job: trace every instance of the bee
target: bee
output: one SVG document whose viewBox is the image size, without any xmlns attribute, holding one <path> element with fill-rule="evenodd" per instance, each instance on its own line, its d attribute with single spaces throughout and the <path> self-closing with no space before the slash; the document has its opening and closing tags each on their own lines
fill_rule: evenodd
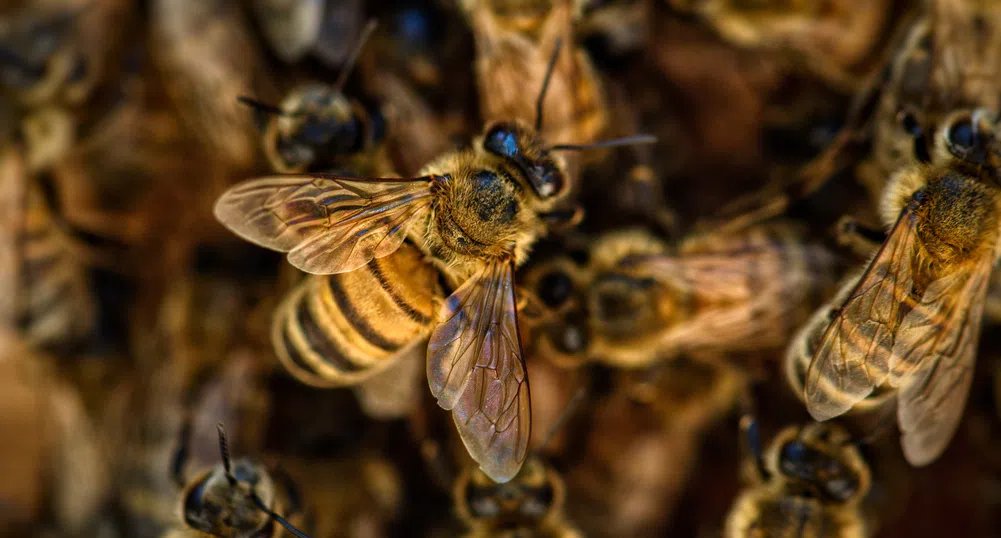
<svg viewBox="0 0 1001 538">
<path fill-rule="evenodd" d="M 556 321 L 542 324 L 535 342 L 542 355 L 567 363 L 595 360 L 621 367 L 640 367 L 688 353 L 755 351 L 783 347 L 795 328 L 826 290 L 833 287 L 836 264 L 833 255 L 819 245 L 805 242 L 800 233 L 789 226 L 775 225 L 751 228 L 734 235 L 711 234 L 688 237 L 673 253 L 665 241 L 639 229 L 607 233 L 595 240 L 586 253 L 587 263 L 581 266 L 569 258 L 560 258 L 533 268 L 525 278 L 526 286 L 549 308 L 557 312 Z"/>
<path fill-rule="evenodd" d="M 354 52 L 333 86 L 316 83 L 308 83 L 297 88 L 287 95 L 278 108 L 242 96 L 239 100 L 267 116 L 263 134 L 263 149 L 273 169 L 283 173 L 329 170 L 333 166 L 350 162 L 349 157 L 374 153 L 385 135 L 385 118 L 380 108 L 346 96 L 343 92 L 349 74 L 368 37 L 375 28 L 375 21 L 371 21 L 366 27 Z M 370 173 L 385 174 L 389 171 L 377 168 Z"/>
<path fill-rule="evenodd" d="M 695 13 L 707 21 L 724 39 L 741 47 L 778 51 L 786 55 L 800 67 L 805 68 L 829 83 L 851 91 L 860 86 L 867 76 L 879 69 L 884 51 L 891 42 L 896 23 L 907 18 L 907 3 L 894 0 L 881 0 L 861 4 L 850 1 L 836 1 L 823 4 L 807 1 L 773 1 L 745 2 L 730 0 L 670 0 L 675 8 Z M 851 39 L 844 39 L 847 28 L 853 29 Z"/>
<path fill-rule="evenodd" d="M 427 351 L 427 378 L 440 406 L 453 412 L 454 421 L 471 456 L 491 478 L 504 483 L 515 476 L 526 456 L 531 423 L 529 392 L 519 332 L 513 270 L 526 260 L 530 246 L 546 228 L 547 214 L 566 192 L 568 184 L 558 152 L 585 146 L 545 145 L 539 133 L 542 115 L 534 127 L 518 121 L 490 123 L 471 148 L 446 154 L 428 164 L 417 178 L 354 179 L 322 174 L 276 176 L 251 180 L 230 189 L 216 202 L 215 217 L 237 235 L 266 248 L 287 252 L 290 264 L 308 273 L 333 276 L 307 279 L 276 316 L 276 347 L 289 369 L 299 376 L 347 385 L 388 366 L 398 353 L 430 336 Z M 452 292 L 434 316 L 439 277 Z M 650 136 L 607 142 L 611 145 L 652 142 Z M 280 323 L 294 312 L 296 325 Z"/>
<path fill-rule="evenodd" d="M 475 72 L 479 88 L 482 115 L 486 120 L 515 119 L 528 122 L 539 115 L 544 106 L 546 117 L 550 119 L 549 127 L 539 133 L 546 139 L 557 143 L 570 142 L 585 143 L 594 142 L 608 126 L 607 101 L 600 80 L 585 51 L 574 47 L 571 53 L 557 59 L 555 65 L 546 65 L 547 52 L 563 42 L 573 43 L 573 7 L 570 1 L 557 0 L 553 1 L 491 1 L 465 2 L 464 6 L 476 43 Z M 535 103 L 522 89 L 527 85 L 534 86 L 545 79 L 552 85 L 547 94 L 549 99 Z M 576 178 L 578 165 L 575 158 L 568 166 L 571 177 Z"/>
<path fill-rule="evenodd" d="M 756 423 L 748 416 L 741 421 L 748 453 L 748 467 L 753 469 L 754 482 L 738 496 L 727 518 L 724 536 L 731 538 L 755 536 L 818 536 L 844 538 L 860 538 L 868 536 L 866 523 L 859 505 L 870 489 L 871 475 L 869 467 L 846 431 L 833 424 L 814 424 L 788 427 L 777 435 L 763 454 L 758 443 Z"/>
<path fill-rule="evenodd" d="M 930 162 L 934 134 L 941 124 L 956 110 L 983 108 L 995 110 L 1001 105 L 1001 98 L 995 90 L 1001 82 L 1000 56 L 1001 42 L 1001 7 L 991 3 L 962 0 L 937 0 L 931 3 L 928 15 L 912 26 L 892 63 L 872 120 L 872 152 L 857 168 L 858 180 L 870 190 L 874 200 L 878 200 L 890 176 L 895 172 L 919 162 Z"/>
<path fill-rule="evenodd" d="M 19 144 L 13 143 L 4 148 L 0 164 L 0 207 L 4 208 L 5 225 L 0 238 L 0 260 L 5 300 L 0 312 L 7 328 L 17 328 L 31 344 L 52 349 L 62 349 L 81 342 L 90 335 L 96 319 L 96 304 L 85 267 L 80 263 L 71 239 L 63 230 L 52 211 L 41 186 L 29 172 Z"/>
<path fill-rule="evenodd" d="M 188 482 L 181 494 L 181 514 L 184 527 L 167 532 L 163 538 L 194 538 L 206 535 L 228 537 L 258 536 L 262 538 L 277 538 L 284 534 L 282 529 L 299 538 L 309 537 L 278 513 L 284 511 L 293 512 L 298 509 L 297 496 L 290 483 L 283 483 L 276 478 L 274 471 L 262 464 L 250 459 L 239 459 L 231 463 L 225 429 L 219 423 L 218 430 L 221 463 L 197 475 Z"/>
<path fill-rule="evenodd" d="M 891 177 L 881 204 L 882 219 L 889 229 L 886 239 L 859 277 L 844 284 L 835 314 L 817 344 L 805 378 L 804 395 L 808 411 L 816 420 L 826 420 L 844 413 L 886 388 L 894 392 L 903 450 L 908 462 L 916 466 L 931 463 L 945 450 L 959 423 L 971 383 L 988 282 L 998 255 L 999 216 L 998 159 L 993 116 L 983 109 L 955 112 L 936 133 L 932 163 L 905 168 Z"/>
<path fill-rule="evenodd" d="M 566 486 L 558 473 L 537 457 L 530 457 L 512 481 L 500 485 L 478 469 L 466 468 L 455 483 L 453 492 L 456 512 L 469 529 L 466 538 L 505 538 L 526 537 L 549 538 L 582 538 L 583 534 L 568 522 L 563 512 L 566 495 Z"/>
<path fill-rule="evenodd" d="M 162 75 L 166 90 L 186 125 L 212 153 L 213 158 L 237 169 L 245 169 L 254 165 L 257 157 L 252 120 L 238 104 L 237 97 L 241 95 L 265 95 L 270 93 L 262 73 L 263 59 L 251 36 L 239 5 L 234 0 L 216 0 L 195 3 L 173 0 L 158 0 L 150 6 L 151 35 L 154 64 Z"/>
</svg>

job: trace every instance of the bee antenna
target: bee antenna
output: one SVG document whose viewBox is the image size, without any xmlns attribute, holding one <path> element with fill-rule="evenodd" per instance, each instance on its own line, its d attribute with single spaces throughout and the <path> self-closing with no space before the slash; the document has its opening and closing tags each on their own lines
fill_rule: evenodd
<svg viewBox="0 0 1001 538">
<path fill-rule="evenodd" d="M 350 74 L 353 70 L 364 47 L 369 38 L 378 25 L 375 18 L 369 20 L 359 36 L 358 42 L 343 66 L 334 87 L 338 91 L 342 91 Z"/>
<path fill-rule="evenodd" d="M 260 510 L 276 521 L 289 532 L 298 538 L 310 538 L 309 536 L 295 527 L 284 518 L 268 508 L 255 492 L 251 491 L 249 497 L 259 510 Z"/>
<path fill-rule="evenodd" d="M 560 415 L 551 426 L 545 436 L 542 442 L 535 451 L 540 452 L 550 443 L 556 432 L 560 430 L 570 417 L 579 407 L 587 391 L 583 386 L 574 395 L 568 403 Z"/>
<path fill-rule="evenodd" d="M 232 473 L 231 465 L 231 461 L 226 431 L 222 423 L 218 423 L 217 426 L 220 453 L 227 480 L 231 486 L 236 486 L 237 480 Z"/>
<path fill-rule="evenodd" d="M 293 115 L 276 106 L 262 102 L 247 96 L 238 96 L 237 101 L 254 109 L 261 112 L 273 115 L 282 116 L 290 116 Z"/>
<path fill-rule="evenodd" d="M 543 120 L 543 104 L 562 44 L 562 38 L 557 38 L 554 45 L 554 49 L 547 66 L 541 89 L 536 104 L 536 116 L 535 127 L 536 131 L 541 131 Z"/>
<path fill-rule="evenodd" d="M 550 147 L 550 150 L 557 151 L 582 151 L 594 149 L 634 145 L 654 144 L 658 141 L 657 137 L 650 135 L 637 135 L 635 136 L 627 137 L 597 142 L 589 144 L 560 144 Z"/>
</svg>

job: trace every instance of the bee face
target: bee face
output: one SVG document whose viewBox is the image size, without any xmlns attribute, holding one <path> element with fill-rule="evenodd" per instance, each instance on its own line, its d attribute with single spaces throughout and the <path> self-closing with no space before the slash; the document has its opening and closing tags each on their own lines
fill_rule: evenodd
<svg viewBox="0 0 1001 538">
<path fill-rule="evenodd" d="M 218 536 L 242 536 L 246 533 L 256 531 L 272 524 L 270 517 L 253 505 L 249 497 L 250 491 L 254 491 L 267 506 L 272 503 L 273 485 L 269 476 L 257 466 L 245 460 L 239 460 L 233 463 L 233 474 L 238 481 L 235 487 L 228 482 L 221 464 L 194 482 L 183 497 L 183 514 L 185 522 L 192 528 Z"/>
<path fill-rule="evenodd" d="M 527 180 L 537 198 L 544 201 L 556 198 L 564 194 L 568 187 L 566 177 L 558 163 L 551 155 L 536 132 L 527 126 L 517 122 L 498 122 L 487 127 L 482 142 L 483 149 L 487 152 L 500 157 L 515 167 Z"/>
<path fill-rule="evenodd" d="M 468 474 L 465 479 L 460 479 L 456 500 L 461 504 L 460 509 L 470 519 L 474 521 L 490 522 L 494 528 L 511 528 L 519 526 L 536 524 L 544 519 L 552 512 L 562 493 L 552 475 L 544 465 L 533 459 L 527 462 L 520 473 L 510 482 L 503 484 L 496 484 L 478 469 Z"/>
<path fill-rule="evenodd" d="M 596 326 L 601 328 L 601 333 L 611 341 L 630 341 L 649 333 L 660 331 L 670 317 L 662 308 L 667 302 L 659 299 L 663 294 L 659 284 L 652 278 L 636 277 L 620 273 L 605 273 L 597 276 L 589 290 L 588 299 L 588 309 Z"/>
<path fill-rule="evenodd" d="M 817 422 L 801 429 L 791 427 L 777 437 L 771 447 L 770 460 L 772 471 L 789 484 L 801 487 L 827 502 L 846 503 L 857 501 L 867 493 L 870 479 L 869 470 L 855 446 L 851 444 L 849 434 L 839 427 Z"/>
<path fill-rule="evenodd" d="M 295 90 L 283 101 L 281 107 L 287 114 L 272 117 L 266 136 L 271 150 L 275 155 L 272 159 L 282 171 L 302 171 L 314 165 L 324 165 L 323 157 L 341 155 L 360 151 L 363 140 L 358 134 L 362 129 L 355 117 L 351 102 L 340 92 L 328 86 L 317 84 L 310 84 Z"/>
</svg>

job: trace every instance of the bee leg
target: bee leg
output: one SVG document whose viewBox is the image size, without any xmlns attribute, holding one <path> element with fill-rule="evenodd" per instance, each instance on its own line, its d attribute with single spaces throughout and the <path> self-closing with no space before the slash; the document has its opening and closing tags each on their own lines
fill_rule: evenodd
<svg viewBox="0 0 1001 538">
<path fill-rule="evenodd" d="M 860 258 L 867 258 L 886 240 L 886 233 L 859 223 L 854 217 L 846 215 L 841 218 L 836 225 L 835 232 L 838 245 L 849 249 Z"/>
<path fill-rule="evenodd" d="M 190 441 L 192 426 L 190 420 L 185 420 L 180 432 L 178 442 L 178 446 L 171 460 L 170 473 L 172 479 L 178 487 L 182 488 L 187 484 L 184 475 L 184 467 L 190 455 Z"/>
<path fill-rule="evenodd" d="M 768 480 L 770 474 L 765 467 L 761 445 L 759 428 L 756 420 L 752 414 L 746 414 L 740 418 L 741 440 L 742 438 L 741 446 L 742 452 L 753 459 L 758 478 L 763 482 Z"/>
</svg>

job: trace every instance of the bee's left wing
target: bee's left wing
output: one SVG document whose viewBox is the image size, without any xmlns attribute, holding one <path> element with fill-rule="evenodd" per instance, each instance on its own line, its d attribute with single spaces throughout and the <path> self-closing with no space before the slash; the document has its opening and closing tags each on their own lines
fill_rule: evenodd
<svg viewBox="0 0 1001 538">
<path fill-rule="evenodd" d="M 229 229 L 241 237 L 266 248 L 288 253 L 288 262 L 307 273 L 328 274 L 348 272 L 363 266 L 374 258 L 383 257 L 395 251 L 404 241 L 408 224 L 429 205 L 431 176 L 409 179 L 345 178 L 322 174 L 306 174 L 264 177 L 241 183 L 231 188 L 220 197 L 214 208 L 216 218 Z"/>
<path fill-rule="evenodd" d="M 441 407 L 452 410 L 455 423 L 469 453 L 489 477 L 498 482 L 507 482 L 517 474 L 526 457 L 531 425 L 531 413 L 528 381 L 519 334 L 512 268 L 511 263 L 495 262 L 469 279 L 447 299 L 439 315 L 441 322 L 431 337 L 428 348 L 427 374 L 431 390 Z"/>
<path fill-rule="evenodd" d="M 895 339 L 890 367 L 890 385 L 899 386 L 897 414 L 902 436 L 901 443 L 906 458 L 911 465 L 922 466 L 934 461 L 947 447 L 961 419 L 972 379 L 984 305 L 992 267 L 992 256 L 986 253 L 970 271 L 957 271 L 930 284 L 920 301 L 902 320 Z"/>
</svg>

